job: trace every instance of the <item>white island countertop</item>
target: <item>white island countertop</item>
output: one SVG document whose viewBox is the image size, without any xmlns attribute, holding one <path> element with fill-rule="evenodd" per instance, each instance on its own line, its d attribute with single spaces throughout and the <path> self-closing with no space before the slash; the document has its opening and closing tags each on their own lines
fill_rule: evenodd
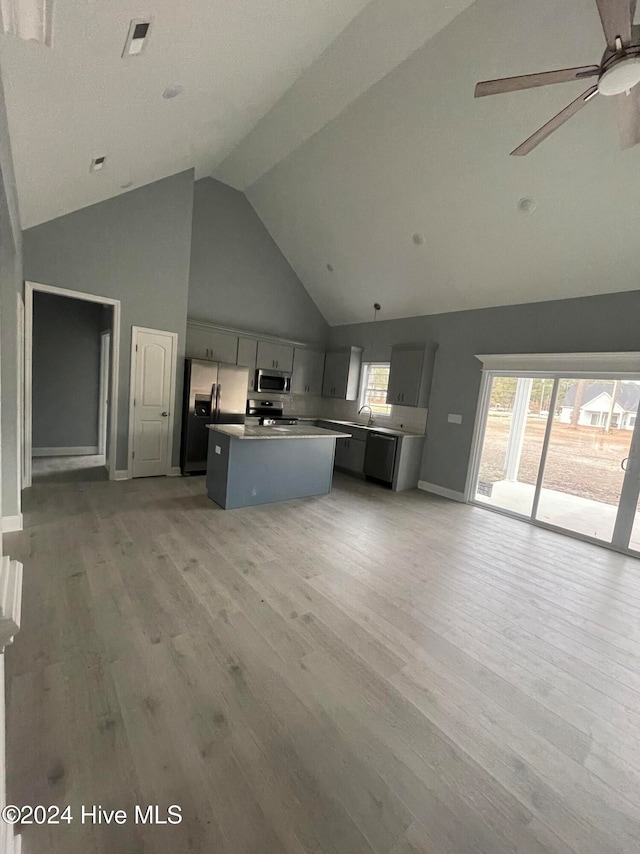
<svg viewBox="0 0 640 854">
<path fill-rule="evenodd" d="M 265 426 L 234 424 L 208 424 L 207 429 L 224 434 L 236 439 L 247 440 L 265 439 L 269 440 L 299 438 L 311 439 L 318 438 L 350 438 L 351 434 L 335 431 L 313 426 L 297 425 Z"/>
</svg>

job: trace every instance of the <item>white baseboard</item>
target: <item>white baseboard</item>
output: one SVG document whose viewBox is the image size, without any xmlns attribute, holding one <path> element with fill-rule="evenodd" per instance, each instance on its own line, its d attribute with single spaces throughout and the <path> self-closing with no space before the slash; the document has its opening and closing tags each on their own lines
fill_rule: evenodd
<svg viewBox="0 0 640 854">
<path fill-rule="evenodd" d="M 118 481 L 122 481 L 130 479 L 129 470 L 115 470 L 113 480 Z"/>
<path fill-rule="evenodd" d="M 3 516 L 1 521 L 2 533 L 7 533 L 21 531 L 23 528 L 23 517 L 21 513 L 13 516 Z"/>
<path fill-rule="evenodd" d="M 73 456 L 94 455 L 98 454 L 98 446 L 76 446 L 74 447 L 48 447 L 32 448 L 32 457 L 67 456 Z"/>
<path fill-rule="evenodd" d="M 456 501 L 464 503 L 465 501 L 464 493 L 455 491 L 444 487 L 421 480 L 418 483 L 418 488 L 425 491 Z"/>
<path fill-rule="evenodd" d="M 171 467 L 167 473 L 167 476 L 172 477 L 181 476 L 181 470 L 179 466 L 177 467 Z"/>
</svg>

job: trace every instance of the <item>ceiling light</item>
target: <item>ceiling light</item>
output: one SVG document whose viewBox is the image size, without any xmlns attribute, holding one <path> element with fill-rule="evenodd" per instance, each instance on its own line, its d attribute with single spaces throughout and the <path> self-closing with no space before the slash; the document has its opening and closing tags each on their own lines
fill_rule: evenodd
<svg viewBox="0 0 640 854">
<path fill-rule="evenodd" d="M 603 72 L 598 81 L 598 92 L 603 95 L 608 96 L 616 95 L 628 92 L 640 82 L 640 57 L 636 56 L 629 56 L 621 59 L 613 64 Z"/>
<path fill-rule="evenodd" d="M 106 160 L 106 156 L 99 156 L 101 157 L 94 158 L 91 162 L 90 171 L 93 172 L 99 171 L 103 169 Z"/>
<path fill-rule="evenodd" d="M 151 23 L 151 19 L 132 19 L 130 23 L 129 29 L 122 56 L 122 57 L 139 55 L 147 43 L 150 31 Z"/>
<path fill-rule="evenodd" d="M 2 20 L 3 32 L 14 35 L 26 41 L 34 41 L 51 47 L 52 37 L 52 10 L 53 0 L 0 0 L 0 9 Z"/>
<path fill-rule="evenodd" d="M 167 99 L 171 99 L 176 97 L 182 93 L 184 89 L 183 85 L 177 84 L 173 84 L 164 89 L 162 94 L 163 98 Z"/>
<path fill-rule="evenodd" d="M 518 202 L 518 208 L 521 213 L 531 213 L 535 210 L 537 205 L 534 199 L 527 197 L 522 197 Z"/>
</svg>

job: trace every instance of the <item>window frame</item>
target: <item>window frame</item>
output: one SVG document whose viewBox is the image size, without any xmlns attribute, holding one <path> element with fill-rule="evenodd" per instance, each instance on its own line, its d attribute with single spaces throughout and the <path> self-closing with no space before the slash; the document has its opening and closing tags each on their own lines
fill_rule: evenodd
<svg viewBox="0 0 640 854">
<path fill-rule="evenodd" d="M 379 360 L 362 362 L 358 398 L 358 407 L 359 411 L 363 406 L 370 406 L 373 418 L 384 419 L 388 419 L 392 417 L 392 404 L 384 403 L 385 411 L 383 412 L 373 407 L 378 406 L 383 406 L 383 404 L 371 404 L 367 399 L 367 393 L 370 389 L 368 385 L 369 372 L 372 367 L 380 367 L 387 368 L 389 372 L 387 379 L 387 387 L 385 394 L 388 389 L 389 378 L 390 374 L 390 362 L 380 361 Z"/>
</svg>

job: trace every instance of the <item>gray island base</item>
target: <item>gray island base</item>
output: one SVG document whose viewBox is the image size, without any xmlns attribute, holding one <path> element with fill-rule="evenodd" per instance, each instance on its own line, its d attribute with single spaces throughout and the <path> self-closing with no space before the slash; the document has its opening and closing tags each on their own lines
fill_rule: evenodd
<svg viewBox="0 0 640 854">
<path fill-rule="evenodd" d="M 206 484 L 208 497 L 222 508 L 231 509 L 330 493 L 332 481 L 336 439 L 350 435 L 322 428 L 297 425 L 269 427 L 234 425 L 208 425 L 209 435 Z"/>
</svg>

